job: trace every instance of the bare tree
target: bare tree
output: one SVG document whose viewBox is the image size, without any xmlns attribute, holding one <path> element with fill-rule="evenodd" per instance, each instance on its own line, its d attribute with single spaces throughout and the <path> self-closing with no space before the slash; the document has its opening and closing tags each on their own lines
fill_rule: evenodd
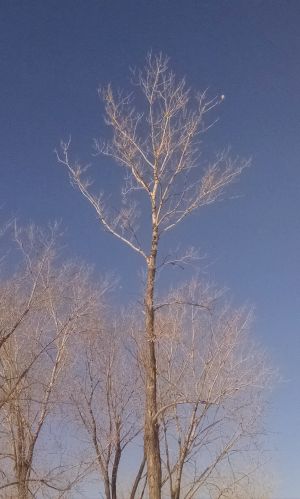
<svg viewBox="0 0 300 499">
<path fill-rule="evenodd" d="M 47 235 L 33 226 L 26 229 L 18 229 L 15 224 L 13 241 L 10 237 L 7 243 L 9 256 L 6 263 L 0 289 L 0 353 L 4 350 L 7 341 L 11 340 L 18 332 L 30 322 L 32 315 L 37 314 L 44 304 L 46 288 L 43 281 L 48 268 L 53 261 L 55 253 L 55 244 L 57 227 L 51 228 Z M 3 376 L 0 385 L 0 410 L 10 398 L 36 359 L 32 358 L 30 364 L 26 366 L 16 379 L 12 379 L 10 385 L 5 387 Z M 11 260 L 14 261 L 15 272 L 11 273 L 9 269 Z M 17 254 L 12 250 L 17 248 Z"/>
<path fill-rule="evenodd" d="M 104 101 L 107 125 L 112 129 L 113 137 L 110 143 L 95 142 L 96 151 L 115 160 L 125 170 L 125 180 L 121 197 L 123 202 L 119 211 L 108 210 L 102 195 L 95 194 L 91 188 L 91 182 L 86 176 L 86 167 L 70 159 L 69 143 L 62 143 L 61 151 L 57 153 L 58 161 L 67 168 L 72 184 L 77 187 L 94 209 L 103 228 L 128 246 L 144 259 L 147 274 L 144 298 L 145 322 L 145 336 L 147 343 L 147 361 L 145 365 L 145 410 L 144 441 L 147 464 L 149 494 L 151 499 L 159 499 L 161 495 L 161 461 L 159 443 L 159 421 L 157 417 L 157 374 L 156 370 L 155 295 L 158 251 L 161 237 L 174 228 L 189 215 L 203 206 L 208 205 L 221 198 L 226 187 L 238 177 L 247 162 L 231 158 L 225 153 L 219 154 L 213 162 L 205 163 L 200 159 L 202 134 L 212 126 L 212 121 L 207 121 L 207 114 L 218 105 L 222 98 L 209 99 L 206 90 L 193 97 L 184 80 L 178 81 L 168 66 L 168 58 L 149 55 L 144 69 L 134 75 L 135 95 L 115 94 L 110 86 L 99 92 Z M 144 227 L 149 223 L 150 246 L 142 246 L 138 222 L 139 213 L 133 197 L 137 191 L 141 191 L 149 203 L 143 222 Z M 144 100 L 140 112 L 136 110 L 133 97 L 139 98 L 139 90 Z"/>
<path fill-rule="evenodd" d="M 10 277 L 4 285 L 5 297 L 1 310 L 2 335 L 0 368 L 1 386 L 0 429 L 1 452 L 0 471 L 2 477 L 0 490 L 22 499 L 30 497 L 46 497 L 45 488 L 50 490 L 59 497 L 68 492 L 81 473 L 80 466 L 72 471 L 72 476 L 67 473 L 68 469 L 58 457 L 58 450 L 47 468 L 41 460 L 43 433 L 59 402 L 64 403 L 64 376 L 70 361 L 70 344 L 74 335 L 84 331 L 86 317 L 95 309 L 95 293 L 89 284 L 88 272 L 74 264 L 66 264 L 56 260 L 53 232 L 49 237 L 32 228 L 22 234 L 18 232 L 17 239 L 25 260 L 24 271 Z M 46 449 L 46 454 L 49 458 L 50 449 Z"/>
<path fill-rule="evenodd" d="M 166 298 L 157 316 L 158 368 L 158 411 L 156 417 L 161 419 L 162 438 L 163 482 L 169 489 L 169 498 L 174 499 L 199 497 L 199 493 L 217 486 L 219 482 L 218 474 L 222 473 L 231 478 L 229 490 L 237 489 L 243 478 L 250 477 L 250 470 L 246 473 L 242 457 L 247 456 L 251 461 L 256 455 L 254 470 L 258 467 L 260 455 L 259 438 L 261 431 L 261 417 L 267 390 L 274 375 L 261 350 L 249 338 L 249 313 L 245 310 L 235 310 L 225 304 L 221 292 L 209 286 L 204 286 L 192 281 Z"/>
<path fill-rule="evenodd" d="M 36 238 L 38 230 L 33 226 L 25 230 L 19 230 L 15 224 L 14 231 L 14 238 L 18 249 L 21 254 L 21 259 L 17 257 L 17 271 L 13 274 L 13 279 L 9 278 L 3 280 L 0 292 L 1 319 L 0 328 L 0 349 L 4 344 L 10 338 L 24 321 L 29 314 L 30 310 L 37 306 L 36 298 L 38 289 L 39 289 L 42 275 L 48 262 L 53 258 L 53 254 L 56 228 L 51 229 L 50 233 L 47 237 L 40 232 Z M 20 296 L 22 293 L 22 300 L 12 302 L 14 296 Z"/>
<path fill-rule="evenodd" d="M 127 447 L 141 431 L 141 385 L 136 363 L 127 346 L 128 340 L 128 322 L 122 314 L 119 318 L 106 320 L 103 315 L 100 320 L 98 316 L 90 320 L 89 333 L 79 339 L 78 346 L 79 358 L 77 364 L 74 392 L 71 397 L 77 411 L 79 422 L 87 433 L 89 437 L 89 442 L 93 449 L 94 460 L 104 486 L 104 492 L 106 499 L 117 499 L 118 474 L 122 455 Z"/>
</svg>

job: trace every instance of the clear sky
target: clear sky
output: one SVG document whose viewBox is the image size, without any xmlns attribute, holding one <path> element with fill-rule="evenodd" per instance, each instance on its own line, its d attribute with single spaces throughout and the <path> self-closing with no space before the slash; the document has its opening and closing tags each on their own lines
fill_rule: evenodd
<svg viewBox="0 0 300 499">
<path fill-rule="evenodd" d="M 268 423 L 273 435 L 276 468 L 281 482 L 279 499 L 300 498 L 300 399 L 299 395 L 300 359 L 300 164 L 300 0 L 294 0 L 101 0 L 73 0 L 15 1 L 3 0 L 0 9 L 0 122 L 0 181 L 1 219 L 14 215 L 24 222 L 32 221 L 41 224 L 60 218 L 66 230 L 66 242 L 72 253 L 96 265 L 99 272 L 114 271 L 119 274 L 126 299 L 135 299 L 139 261 L 128 250 L 99 229 L 91 210 L 69 185 L 65 171 L 57 165 L 53 152 L 60 139 L 72 134 L 73 146 L 80 157 L 87 160 L 92 138 L 103 133 L 102 110 L 96 94 L 97 85 L 110 81 L 118 87 L 128 86 L 128 66 L 141 65 L 148 50 L 161 51 L 170 56 L 173 68 L 195 88 L 210 87 L 212 95 L 221 93 L 227 96 L 220 112 L 220 121 L 208 138 L 209 147 L 223 148 L 229 144 L 236 153 L 254 160 L 234 190 L 238 197 L 208 209 L 186 222 L 168 241 L 193 244 L 207 254 L 209 276 L 230 288 L 238 303 L 248 302 L 254 305 L 256 313 L 255 334 L 268 349 L 284 380 L 276 391 Z M 101 160 L 95 172 L 99 187 L 113 191 L 116 170 Z"/>
</svg>

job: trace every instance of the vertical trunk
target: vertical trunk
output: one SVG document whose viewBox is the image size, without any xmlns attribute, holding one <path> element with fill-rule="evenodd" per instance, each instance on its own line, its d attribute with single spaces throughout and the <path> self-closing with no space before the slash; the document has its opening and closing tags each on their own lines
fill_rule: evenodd
<svg viewBox="0 0 300 499">
<path fill-rule="evenodd" d="M 161 499 L 161 465 L 159 441 L 159 427 L 155 417 L 157 410 L 157 383 L 156 360 L 155 333 L 154 292 L 158 238 L 157 229 L 154 228 L 153 232 L 151 252 L 148 262 L 146 291 L 145 296 L 145 304 L 146 350 L 146 395 L 145 426 L 144 441 L 147 464 L 147 471 L 149 495 L 149 499 Z"/>
<path fill-rule="evenodd" d="M 111 499 L 110 483 L 108 474 L 105 474 L 103 478 L 104 483 L 105 497 L 107 499 Z"/>
<path fill-rule="evenodd" d="M 183 468 L 184 464 L 184 460 L 183 458 L 179 465 L 179 468 L 177 472 L 177 476 L 175 481 L 174 494 L 174 499 L 180 499 L 181 484 Z"/>
<path fill-rule="evenodd" d="M 133 485 L 130 497 L 130 499 L 135 499 L 135 497 L 139 484 L 141 480 L 146 461 L 145 455 L 144 455 L 135 480 Z"/>
<path fill-rule="evenodd" d="M 28 488 L 25 482 L 23 482 L 18 484 L 18 499 L 28 499 Z"/>
<path fill-rule="evenodd" d="M 18 499 L 28 499 L 29 495 L 28 483 L 27 476 L 27 467 L 23 462 L 20 466 L 20 468 L 17 473 L 18 477 L 18 483 L 17 487 L 18 493 Z"/>
<path fill-rule="evenodd" d="M 19 400 L 11 402 L 10 409 L 12 416 L 13 414 L 12 425 L 16 431 L 12 430 L 12 434 L 14 443 L 15 472 L 17 484 L 18 499 L 28 499 L 30 494 L 29 490 L 28 481 L 30 474 L 32 461 L 30 459 L 30 454 L 31 448 L 28 450 L 28 443 L 29 439 L 21 409 L 19 404 Z M 19 396 L 18 392 L 17 396 Z"/>
<path fill-rule="evenodd" d="M 181 481 L 181 476 L 179 480 L 176 480 L 176 483 L 174 488 L 172 492 L 171 499 L 180 499 L 180 495 Z"/>
<path fill-rule="evenodd" d="M 117 499 L 117 477 L 120 460 L 122 451 L 120 441 L 120 424 L 121 423 L 117 422 L 117 440 L 115 454 L 112 471 L 111 486 L 111 499 Z"/>
</svg>

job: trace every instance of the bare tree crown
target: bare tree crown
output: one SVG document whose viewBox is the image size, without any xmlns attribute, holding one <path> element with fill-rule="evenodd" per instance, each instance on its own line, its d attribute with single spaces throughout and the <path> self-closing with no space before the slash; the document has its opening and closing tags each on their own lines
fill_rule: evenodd
<svg viewBox="0 0 300 499">
<path fill-rule="evenodd" d="M 97 152 L 113 159 L 125 169 L 125 179 L 122 191 L 122 206 L 117 214 L 110 214 L 101 196 L 96 196 L 90 189 L 91 183 L 86 176 L 86 168 L 77 163 L 73 164 L 69 156 L 69 143 L 63 143 L 58 158 L 68 169 L 72 183 L 77 187 L 94 208 L 104 228 L 147 259 L 148 250 L 142 247 L 138 235 L 137 209 L 131 195 L 136 191 L 143 191 L 150 200 L 152 228 L 156 228 L 158 238 L 164 233 L 172 229 L 187 216 L 202 206 L 210 204 L 221 198 L 227 185 L 234 181 L 248 163 L 237 158 L 233 159 L 226 153 L 218 154 L 214 162 L 206 163 L 201 159 L 201 137 L 214 123 L 207 115 L 223 100 L 223 96 L 210 99 L 206 90 L 193 96 L 184 79 L 178 81 L 169 67 L 169 59 L 161 55 L 155 56 L 150 54 L 147 58 L 145 67 L 133 74 L 134 93 L 129 95 L 114 92 L 111 85 L 99 91 L 105 107 L 105 122 L 112 130 L 112 139 L 108 143 L 95 139 L 95 147 Z M 142 102 L 140 111 L 136 105 L 138 100 Z"/>
</svg>

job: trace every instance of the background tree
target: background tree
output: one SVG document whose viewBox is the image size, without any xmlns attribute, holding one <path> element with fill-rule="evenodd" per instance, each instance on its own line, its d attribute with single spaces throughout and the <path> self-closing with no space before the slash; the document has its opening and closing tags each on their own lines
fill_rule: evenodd
<svg viewBox="0 0 300 499">
<path fill-rule="evenodd" d="M 236 310 L 225 303 L 221 292 L 215 288 L 192 281 L 166 298 L 157 316 L 158 382 L 159 404 L 157 417 L 161 419 L 162 436 L 163 482 L 169 489 L 168 496 L 173 499 L 197 497 L 206 490 L 210 490 L 210 483 L 217 484 L 219 472 L 226 473 L 227 478 L 232 475 L 233 484 L 240 468 L 240 462 L 254 460 L 257 468 L 260 460 L 260 451 L 261 417 L 265 402 L 266 390 L 270 386 L 273 374 L 263 353 L 249 338 L 249 313 L 244 309 Z"/>
<path fill-rule="evenodd" d="M 32 228 L 26 231 L 16 231 L 17 242 L 23 257 L 23 264 L 17 274 L 8 277 L 2 288 L 0 318 L 2 326 L 2 336 L 0 368 L 1 384 L 0 427 L 1 457 L 0 465 L 1 481 L 1 497 L 17 497 L 21 499 L 32 497 L 46 497 L 51 490 L 51 497 L 61 497 L 70 490 L 82 471 L 78 465 L 71 473 L 67 463 L 62 459 L 57 445 L 54 453 L 51 457 L 50 437 L 46 438 L 46 432 L 50 432 L 49 419 L 58 416 L 56 412 L 59 405 L 64 403 L 64 377 L 72 361 L 70 354 L 72 342 L 75 336 L 84 333 L 86 319 L 96 305 L 95 292 L 90 286 L 88 272 L 74 264 L 58 261 L 55 250 L 55 235 L 53 231 L 49 237 L 36 229 Z"/>
<path fill-rule="evenodd" d="M 213 121 L 207 121 L 207 115 L 223 98 L 208 99 L 206 90 L 194 96 L 183 80 L 178 81 L 168 66 L 168 58 L 149 55 L 144 69 L 134 74 L 134 85 L 135 91 L 133 95 L 115 94 L 110 86 L 99 92 L 105 102 L 106 124 L 112 128 L 113 137 L 110 143 L 95 141 L 96 151 L 112 158 L 125 170 L 125 181 L 122 191 L 122 204 L 117 214 L 107 209 L 102 195 L 95 194 L 91 189 L 91 183 L 85 175 L 86 167 L 72 161 L 69 154 L 69 143 L 62 143 L 61 151 L 57 153 L 59 162 L 67 167 L 72 182 L 93 207 L 100 222 L 105 229 L 144 258 L 147 276 L 144 296 L 145 326 L 144 332 L 147 348 L 147 356 L 145 364 L 145 409 L 144 440 L 147 469 L 149 494 L 151 499 L 160 499 L 162 482 L 159 440 L 159 421 L 156 415 L 158 410 L 157 399 L 156 343 L 155 322 L 156 308 L 155 299 L 157 259 L 161 237 L 174 228 L 186 217 L 199 208 L 212 203 L 221 197 L 226 187 L 240 174 L 246 163 L 237 159 L 232 159 L 225 153 L 219 154 L 214 161 L 207 163 L 200 158 L 202 134 L 211 127 Z M 150 246 L 142 246 L 138 223 L 138 213 L 133 197 L 136 191 L 142 191 L 148 202 L 142 225 L 149 223 Z M 135 109 L 134 97 L 139 98 L 139 90 L 143 99 L 140 110 Z"/>
<path fill-rule="evenodd" d="M 43 280 L 49 266 L 53 262 L 55 251 L 56 228 L 54 227 L 47 236 L 33 226 L 25 230 L 20 230 L 15 226 L 12 240 L 11 233 L 5 244 L 7 251 L 3 251 L 5 264 L 2 270 L 2 276 L 0 292 L 0 351 L 2 355 L 6 344 L 23 326 L 28 327 L 26 322 L 30 322 L 31 316 L 37 313 L 41 308 L 45 300 L 46 289 Z M 18 378 L 12 379 L 9 388 L 4 384 L 5 376 L 0 386 L 0 410 L 9 399 L 35 360 L 34 357 L 30 364 L 19 374 Z M 8 269 L 11 264 L 13 260 L 15 272 L 11 273 Z"/>
<path fill-rule="evenodd" d="M 78 354 L 74 388 L 71 398 L 76 410 L 78 422 L 88 434 L 90 447 L 92 448 L 93 461 L 104 485 L 105 499 L 117 499 L 120 495 L 122 488 L 118 491 L 118 473 L 122 456 L 128 445 L 132 443 L 142 429 L 141 410 L 141 382 L 136 362 L 128 347 L 128 339 L 130 335 L 128 329 L 128 320 L 121 314 L 116 318 L 109 317 L 105 319 L 104 313 L 100 318 L 97 310 L 97 315 L 90 319 L 88 334 L 80 337 L 77 344 Z M 108 310 L 113 314 L 113 309 Z"/>
</svg>

